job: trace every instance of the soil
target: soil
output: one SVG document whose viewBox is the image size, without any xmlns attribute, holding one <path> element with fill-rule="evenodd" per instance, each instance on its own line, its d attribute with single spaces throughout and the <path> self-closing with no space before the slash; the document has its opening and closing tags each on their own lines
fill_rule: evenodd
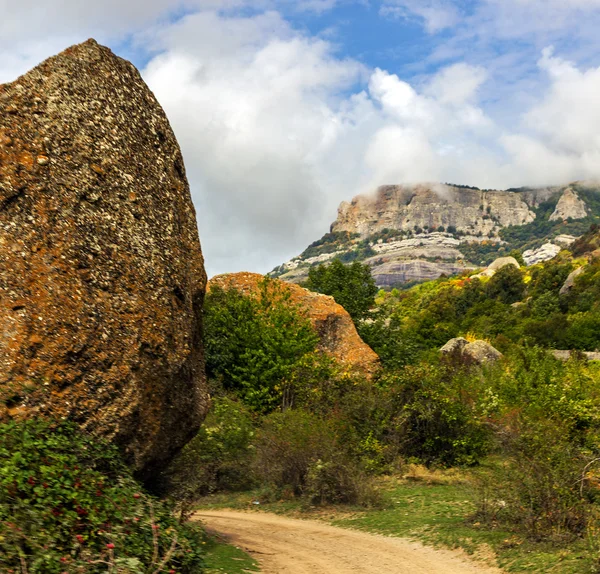
<svg viewBox="0 0 600 574">
<path fill-rule="evenodd" d="M 500 574 L 501 570 L 470 561 L 464 554 L 458 551 L 434 549 L 406 539 L 384 536 L 339 528 L 313 521 L 293 519 L 262 512 L 208 511 L 203 510 L 195 515 L 210 531 L 217 534 L 246 551 L 258 561 L 264 574 L 345 574 L 349 573 L 382 574 Z"/>
</svg>

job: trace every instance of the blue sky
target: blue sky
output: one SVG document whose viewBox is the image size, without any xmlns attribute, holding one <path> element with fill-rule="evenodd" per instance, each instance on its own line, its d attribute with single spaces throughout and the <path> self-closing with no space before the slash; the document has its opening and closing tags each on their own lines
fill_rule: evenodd
<svg viewBox="0 0 600 574">
<path fill-rule="evenodd" d="M 558 184 L 600 176 L 600 0 L 98 0 L 92 3 L 70 0 L 23 1 L 19 4 L 0 0 L 0 82 L 10 80 L 69 45 L 93 37 L 136 64 L 168 114 L 184 153 L 209 273 L 244 270 L 266 271 L 294 255 L 329 229 L 339 202 L 373 190 L 380 184 L 445 181 L 491 188 Z"/>
</svg>

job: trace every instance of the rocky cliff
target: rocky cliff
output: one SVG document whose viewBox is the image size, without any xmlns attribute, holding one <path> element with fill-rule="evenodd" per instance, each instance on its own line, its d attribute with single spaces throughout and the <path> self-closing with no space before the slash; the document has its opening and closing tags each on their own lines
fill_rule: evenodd
<svg viewBox="0 0 600 574">
<path fill-rule="evenodd" d="M 336 303 L 332 297 L 312 292 L 294 284 L 276 280 L 277 287 L 283 287 L 289 292 L 291 303 L 297 305 L 306 312 L 320 339 L 319 349 L 351 368 L 368 375 L 372 374 L 378 365 L 378 357 L 370 347 L 364 343 L 358 334 L 350 316 L 342 306 Z M 234 288 L 243 293 L 256 296 L 260 293 L 259 284 L 264 278 L 261 274 L 241 272 L 216 276 L 209 281 L 209 289 L 213 286 L 218 286 L 224 289 Z"/>
<path fill-rule="evenodd" d="M 553 257 L 588 229 L 590 224 L 600 220 L 600 185 L 595 182 L 576 182 L 567 186 L 502 190 L 481 190 L 473 187 L 444 184 L 393 185 L 379 187 L 373 194 L 356 196 L 351 202 L 341 202 L 336 221 L 331 225 L 330 232 L 307 248 L 301 255 L 276 268 L 271 274 L 292 282 L 300 282 L 305 279 L 311 266 L 322 264 L 336 257 L 345 261 L 360 260 L 369 265 L 379 287 L 390 287 L 459 273 L 483 266 L 515 249 L 522 251 L 528 264 L 533 264 Z"/>
<path fill-rule="evenodd" d="M 371 196 L 357 196 L 350 203 L 344 202 L 339 206 L 337 219 L 331 226 L 331 232 L 344 232 L 359 233 L 363 238 L 385 229 L 402 230 L 452 228 L 465 233 L 489 235 L 501 228 L 511 225 L 521 225 L 531 222 L 535 219 L 535 215 L 523 194 L 506 191 L 484 191 L 470 188 L 439 184 L 421 184 L 412 186 L 382 186 Z"/>
<path fill-rule="evenodd" d="M 0 86 L 0 419 L 40 415 L 75 421 L 82 427 L 116 441 L 142 478 L 168 459 L 197 431 L 209 403 L 204 378 L 200 317 L 206 281 L 195 216 L 180 150 L 165 114 L 133 66 L 91 40 L 53 57 L 11 84 Z"/>
</svg>

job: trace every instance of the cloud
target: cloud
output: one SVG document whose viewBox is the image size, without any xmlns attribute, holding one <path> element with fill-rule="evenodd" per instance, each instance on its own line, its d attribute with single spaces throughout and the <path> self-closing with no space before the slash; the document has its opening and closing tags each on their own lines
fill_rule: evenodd
<svg viewBox="0 0 600 574">
<path fill-rule="evenodd" d="M 358 63 L 336 58 L 329 43 L 295 33 L 277 12 L 269 12 L 250 18 L 223 17 L 215 13 L 206 12 L 189 16 L 162 32 L 155 47 L 163 51 L 149 63 L 143 75 L 167 111 L 182 146 L 194 192 L 203 242 L 213 273 L 232 268 L 232 261 L 246 261 L 248 269 L 273 267 L 285 255 L 291 255 L 298 244 L 314 234 L 317 226 L 325 226 L 323 207 L 337 202 L 341 197 L 333 198 L 320 176 L 323 161 L 339 140 L 353 111 L 353 104 L 341 95 L 359 80 L 364 70 Z"/>
<path fill-rule="evenodd" d="M 465 2 L 390 0 L 382 3 L 389 16 L 419 18 L 430 32 L 452 37 L 437 44 L 441 58 L 429 60 L 430 73 L 412 79 L 382 68 L 371 69 L 339 52 L 339 47 L 290 23 L 290 12 L 334 10 L 337 0 L 159 0 L 83 3 L 72 0 L 49 0 L 42 6 L 28 2 L 5 8 L 6 18 L 0 22 L 0 80 L 10 80 L 37 62 L 74 42 L 93 35 L 117 48 L 124 46 L 142 55 L 143 74 L 167 112 L 183 150 L 199 222 L 199 227 L 209 273 L 242 270 L 266 271 L 294 255 L 327 230 L 339 202 L 383 184 L 439 180 L 493 188 L 561 182 L 600 175 L 600 109 L 595 102 L 600 89 L 599 63 L 581 63 L 561 40 L 566 31 L 542 14 L 534 21 L 514 21 L 513 30 L 508 26 L 510 14 L 539 15 L 544 4 L 536 0 L 482 0 L 467 12 Z M 590 16 L 580 26 L 589 27 L 600 1 L 576 0 L 570 5 Z M 562 13 L 568 23 L 576 12 L 553 0 L 545 4 L 549 14 Z M 555 52 L 546 47 L 546 34 L 557 39 Z M 534 29 L 532 44 L 521 39 Z"/>
<path fill-rule="evenodd" d="M 449 1 L 439 0 L 384 0 L 380 8 L 380 12 L 381 16 L 402 19 L 409 19 L 412 17 L 416 17 L 422 21 L 428 32 L 435 33 L 455 25 L 459 19 L 459 9 Z"/>
</svg>

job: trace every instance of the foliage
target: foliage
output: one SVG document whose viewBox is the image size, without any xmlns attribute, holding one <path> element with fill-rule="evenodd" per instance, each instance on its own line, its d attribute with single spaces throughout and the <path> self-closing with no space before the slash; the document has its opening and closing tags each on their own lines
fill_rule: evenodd
<svg viewBox="0 0 600 574">
<path fill-rule="evenodd" d="M 246 407 L 239 402 L 225 396 L 214 399 L 211 410 L 198 433 L 182 450 L 163 473 L 161 483 L 162 490 L 183 504 L 194 502 L 197 498 L 218 490 L 228 490 L 235 491 L 250 487 L 253 483 L 249 470 L 253 451 L 251 443 L 255 434 L 254 422 Z"/>
<path fill-rule="evenodd" d="M 204 310 L 204 337 L 207 373 L 210 378 L 219 380 L 225 389 L 235 391 L 248 405 L 257 410 L 267 412 L 281 405 L 284 382 L 301 359 L 316 348 L 318 338 L 308 318 L 304 316 L 302 311 L 290 301 L 289 293 L 272 281 L 265 279 L 260 286 L 260 293 L 256 296 L 245 295 L 234 289 L 223 290 L 214 286 L 207 295 Z"/>
<path fill-rule="evenodd" d="M 186 573 L 201 572 L 200 536 L 193 528 L 176 523 L 169 507 L 147 495 L 122 463 L 115 448 L 103 441 L 77 430 L 74 426 L 37 420 L 0 425 L 0 569 L 4 572 L 52 574 L 84 572 L 145 573 L 149 571 L 166 571 Z"/>
<path fill-rule="evenodd" d="M 377 293 L 377 288 L 371 275 L 369 266 L 355 262 L 347 266 L 338 260 L 334 260 L 331 264 L 310 268 L 308 279 L 304 285 L 308 289 L 334 297 L 337 303 L 343 306 L 355 322 L 366 317 L 374 303 L 374 298 Z"/>
<path fill-rule="evenodd" d="M 498 300 L 506 304 L 511 304 L 519 301 L 523 298 L 525 291 L 525 285 L 521 271 L 513 265 L 506 265 L 498 269 L 488 282 L 486 286 L 486 293 L 489 298 Z"/>
<path fill-rule="evenodd" d="M 303 410 L 289 410 L 279 413 L 274 413 L 266 417 L 257 435 L 255 446 L 256 450 L 255 471 L 263 483 L 269 483 L 279 488 L 290 487 L 295 494 L 301 494 L 306 486 L 307 475 L 312 465 L 318 461 L 331 461 L 340 455 L 341 450 L 338 444 L 334 428 L 330 422 Z"/>
</svg>

